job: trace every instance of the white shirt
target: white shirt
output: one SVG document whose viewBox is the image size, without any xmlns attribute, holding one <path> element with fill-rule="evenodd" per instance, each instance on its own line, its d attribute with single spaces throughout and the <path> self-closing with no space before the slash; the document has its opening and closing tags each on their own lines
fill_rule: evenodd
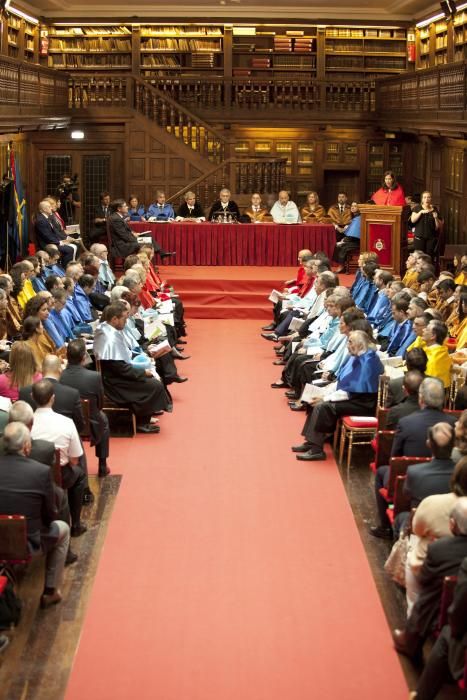
<svg viewBox="0 0 467 700">
<path fill-rule="evenodd" d="M 285 224 L 301 223 L 299 211 L 296 204 L 292 201 L 288 201 L 285 206 L 281 205 L 278 199 L 273 206 L 270 213 L 275 223 L 287 223 Z"/>
<path fill-rule="evenodd" d="M 50 408 L 37 408 L 34 414 L 34 421 L 31 433 L 32 438 L 37 439 L 43 439 L 48 441 L 54 443 L 56 449 L 60 449 L 60 462 L 61 466 L 68 464 L 71 458 L 78 458 L 83 454 L 83 450 L 78 433 L 73 420 L 55 412 Z"/>
</svg>

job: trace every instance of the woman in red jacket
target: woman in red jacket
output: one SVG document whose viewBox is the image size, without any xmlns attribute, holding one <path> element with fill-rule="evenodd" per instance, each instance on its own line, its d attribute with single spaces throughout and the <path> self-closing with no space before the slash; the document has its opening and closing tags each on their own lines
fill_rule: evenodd
<svg viewBox="0 0 467 700">
<path fill-rule="evenodd" d="M 392 171 L 386 171 L 384 174 L 384 183 L 382 187 L 373 194 L 371 199 L 376 205 L 406 206 L 405 195 L 402 187 L 398 184 Z"/>
</svg>

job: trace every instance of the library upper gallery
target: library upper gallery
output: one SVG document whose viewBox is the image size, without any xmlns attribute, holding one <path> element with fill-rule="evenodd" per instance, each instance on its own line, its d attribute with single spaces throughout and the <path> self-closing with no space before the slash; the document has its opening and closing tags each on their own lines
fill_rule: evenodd
<svg viewBox="0 0 467 700">
<path fill-rule="evenodd" d="M 354 20 L 359 22 L 366 21 L 412 21 L 440 8 L 438 3 L 428 3 L 424 0 L 400 0 L 390 3 L 385 0 L 329 0 L 312 3 L 308 0 L 293 0 L 285 14 L 283 0 L 215 0 L 208 2 L 197 0 L 185 0 L 177 5 L 176 16 L 172 5 L 156 0 L 140 0 L 137 6 L 129 10 L 128 3 L 124 0 L 48 0 L 17 1 L 11 0 L 13 4 L 34 15 L 55 18 L 86 18 L 87 22 L 93 17 L 101 19 L 119 17 L 136 21 L 140 18 L 150 18 L 156 22 L 160 18 L 178 20 L 185 18 L 189 20 L 216 18 L 232 21 L 251 18 L 257 24 L 262 16 L 290 22 L 296 19 L 312 19 L 319 23 Z"/>
</svg>

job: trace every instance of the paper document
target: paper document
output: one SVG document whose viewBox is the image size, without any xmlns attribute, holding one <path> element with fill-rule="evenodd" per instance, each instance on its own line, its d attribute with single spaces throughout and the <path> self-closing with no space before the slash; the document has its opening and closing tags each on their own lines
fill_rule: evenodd
<svg viewBox="0 0 467 700">
<path fill-rule="evenodd" d="M 289 325 L 289 330 L 296 331 L 298 331 L 304 323 L 306 321 L 303 319 L 298 317 L 294 317 L 291 321 Z"/>
<path fill-rule="evenodd" d="M 273 289 L 269 297 L 268 296 L 269 301 L 270 301 L 275 304 L 281 300 L 282 296 L 280 292 L 274 289 Z"/>
</svg>

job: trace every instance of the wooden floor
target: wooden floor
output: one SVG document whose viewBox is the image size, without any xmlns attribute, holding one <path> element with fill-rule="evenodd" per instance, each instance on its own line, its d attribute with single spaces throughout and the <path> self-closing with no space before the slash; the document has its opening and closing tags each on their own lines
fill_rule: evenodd
<svg viewBox="0 0 467 700">
<path fill-rule="evenodd" d="M 83 521 L 88 525 L 88 531 L 83 537 L 71 539 L 73 551 L 79 555 L 78 562 L 66 568 L 63 589 L 63 603 L 43 612 L 38 606 L 43 584 L 44 558 L 34 560 L 19 583 L 19 592 L 23 605 L 22 617 L 19 626 L 9 633 L 10 645 L 0 657 L 0 699 L 5 700 L 58 700 L 63 697 L 79 639 L 89 597 L 109 521 L 121 481 L 121 476 L 110 476 L 103 479 L 89 477 L 90 486 L 96 497 L 94 505 L 83 509 Z"/>
<path fill-rule="evenodd" d="M 41 591 L 43 562 L 37 559 L 20 582 L 20 593 L 24 606 L 22 619 L 18 627 L 10 632 L 10 645 L 0 657 L 0 698 L 7 700 L 62 700 L 77 646 L 91 588 L 105 537 L 107 526 L 120 485 L 120 477 L 112 476 L 102 480 L 91 477 L 91 487 L 97 497 L 95 504 L 84 513 L 84 520 L 88 523 L 89 531 L 84 537 L 72 540 L 73 550 L 80 555 L 78 562 L 66 569 L 63 604 L 44 612 L 37 608 Z M 349 472 L 343 467 L 340 471 L 360 534 L 363 541 L 390 627 L 402 626 L 405 618 L 405 597 L 403 591 L 389 582 L 383 570 L 384 562 L 390 550 L 390 543 L 373 538 L 368 532 L 368 525 L 374 522 L 373 476 L 368 468 L 369 455 L 366 448 L 354 448 L 354 463 Z M 416 687 L 417 671 L 408 660 L 400 657 L 409 687 Z M 438 700 L 452 700 L 461 697 L 454 686 L 443 691 Z"/>
</svg>

